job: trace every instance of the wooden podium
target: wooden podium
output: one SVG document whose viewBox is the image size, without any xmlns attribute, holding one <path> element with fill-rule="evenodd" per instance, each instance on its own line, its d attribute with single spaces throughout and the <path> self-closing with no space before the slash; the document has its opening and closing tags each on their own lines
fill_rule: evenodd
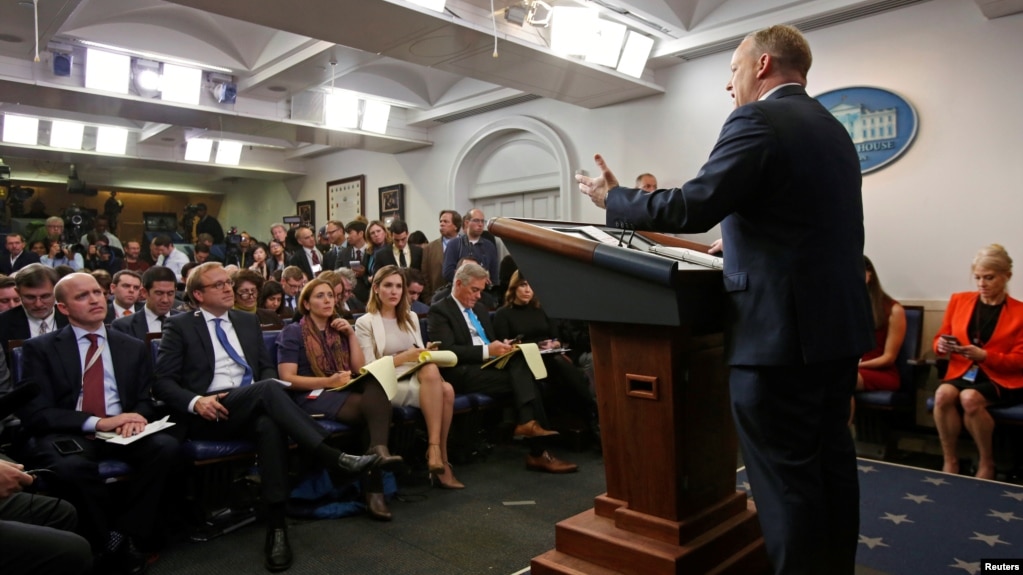
<svg viewBox="0 0 1023 575">
<path fill-rule="evenodd" d="M 556 548 L 531 560 L 531 574 L 756 574 L 770 571 L 754 506 L 735 486 L 737 439 L 731 415 L 720 320 L 724 311 L 721 272 L 679 262 L 637 249 L 630 249 L 586 239 L 579 226 L 562 222 L 535 222 L 498 218 L 490 222 L 489 231 L 501 237 L 551 317 L 589 320 L 608 492 L 595 498 L 594 508 L 556 524 Z M 667 235 L 640 233 L 632 244 L 697 247 Z"/>
</svg>

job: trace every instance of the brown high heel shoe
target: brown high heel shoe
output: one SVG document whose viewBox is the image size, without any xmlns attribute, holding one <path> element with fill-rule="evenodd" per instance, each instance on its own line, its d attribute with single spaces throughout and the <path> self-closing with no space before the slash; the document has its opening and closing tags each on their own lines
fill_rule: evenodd
<svg viewBox="0 0 1023 575">
<path fill-rule="evenodd" d="M 437 485 L 441 488 L 446 489 L 464 489 L 466 486 L 455 478 L 451 464 L 446 462 L 443 472 L 430 472 L 431 485 L 436 480 Z"/>
<path fill-rule="evenodd" d="M 373 465 L 373 469 L 383 469 L 393 471 L 400 469 L 404 464 L 402 456 L 392 455 L 386 445 L 374 445 L 367 451 L 367 455 L 372 455 L 374 454 L 378 456 L 377 462 Z"/>
<path fill-rule="evenodd" d="M 441 454 L 440 444 L 429 444 L 426 454 L 428 469 L 431 474 L 440 474 L 444 472 L 445 466 Z"/>
</svg>

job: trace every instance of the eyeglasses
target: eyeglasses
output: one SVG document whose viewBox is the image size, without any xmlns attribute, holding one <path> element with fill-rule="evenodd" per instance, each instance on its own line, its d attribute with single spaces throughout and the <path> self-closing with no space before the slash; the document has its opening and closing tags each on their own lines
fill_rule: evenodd
<svg viewBox="0 0 1023 575">
<path fill-rule="evenodd" d="M 333 228 L 335 229 L 327 229 L 325 230 L 328 235 L 331 234 L 333 234 L 341 231 L 343 231 L 337 228 Z"/>
<path fill-rule="evenodd" d="M 474 218 L 469 220 L 470 223 L 475 224 L 485 224 L 485 219 Z"/>
<path fill-rule="evenodd" d="M 23 303 L 31 304 L 38 301 L 43 302 L 52 301 L 54 298 L 54 294 L 50 293 L 40 295 L 22 295 L 20 296 Z"/>
<path fill-rule="evenodd" d="M 218 290 L 222 290 L 226 287 L 233 287 L 234 281 L 230 279 L 226 280 L 222 280 L 211 284 L 202 285 L 202 289 L 206 289 L 213 288 Z"/>
<path fill-rule="evenodd" d="M 236 293 L 241 296 L 250 297 L 257 295 L 257 290 L 253 289 L 245 289 L 241 290 L 238 290 Z"/>
</svg>

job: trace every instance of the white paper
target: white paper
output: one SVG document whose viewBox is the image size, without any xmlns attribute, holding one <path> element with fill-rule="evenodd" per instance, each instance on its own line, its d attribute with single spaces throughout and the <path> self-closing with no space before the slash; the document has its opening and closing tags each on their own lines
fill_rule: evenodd
<svg viewBox="0 0 1023 575">
<path fill-rule="evenodd" d="M 169 416 L 165 416 L 164 418 L 147 424 L 144 430 L 136 435 L 125 437 L 113 432 L 95 432 L 97 438 L 114 444 L 125 445 L 130 444 L 146 436 L 164 430 L 176 424 L 168 421 Z"/>
</svg>

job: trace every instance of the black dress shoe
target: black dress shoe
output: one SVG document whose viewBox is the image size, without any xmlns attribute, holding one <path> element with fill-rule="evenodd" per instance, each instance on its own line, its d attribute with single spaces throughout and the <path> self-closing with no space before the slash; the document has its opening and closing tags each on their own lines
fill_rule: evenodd
<svg viewBox="0 0 1023 575">
<path fill-rule="evenodd" d="M 265 559 L 264 564 L 265 568 L 271 572 L 279 572 L 289 569 L 292 564 L 293 556 L 288 537 L 286 528 L 282 528 L 267 529 L 265 548 Z"/>
<path fill-rule="evenodd" d="M 366 501 L 367 509 L 370 515 L 374 520 L 383 521 L 391 521 L 392 515 L 387 505 L 383 493 L 377 492 L 366 492 Z"/>
<path fill-rule="evenodd" d="M 356 456 L 345 453 L 341 453 L 336 464 L 340 470 L 348 473 L 357 474 L 366 470 L 380 459 L 380 455 L 374 454 L 360 456 Z"/>
<path fill-rule="evenodd" d="M 121 545 L 113 555 L 111 559 L 111 565 L 116 573 L 121 573 L 129 575 L 142 575 L 147 571 L 148 567 L 147 555 L 138 550 L 133 540 L 129 537 L 124 540 Z"/>
</svg>

